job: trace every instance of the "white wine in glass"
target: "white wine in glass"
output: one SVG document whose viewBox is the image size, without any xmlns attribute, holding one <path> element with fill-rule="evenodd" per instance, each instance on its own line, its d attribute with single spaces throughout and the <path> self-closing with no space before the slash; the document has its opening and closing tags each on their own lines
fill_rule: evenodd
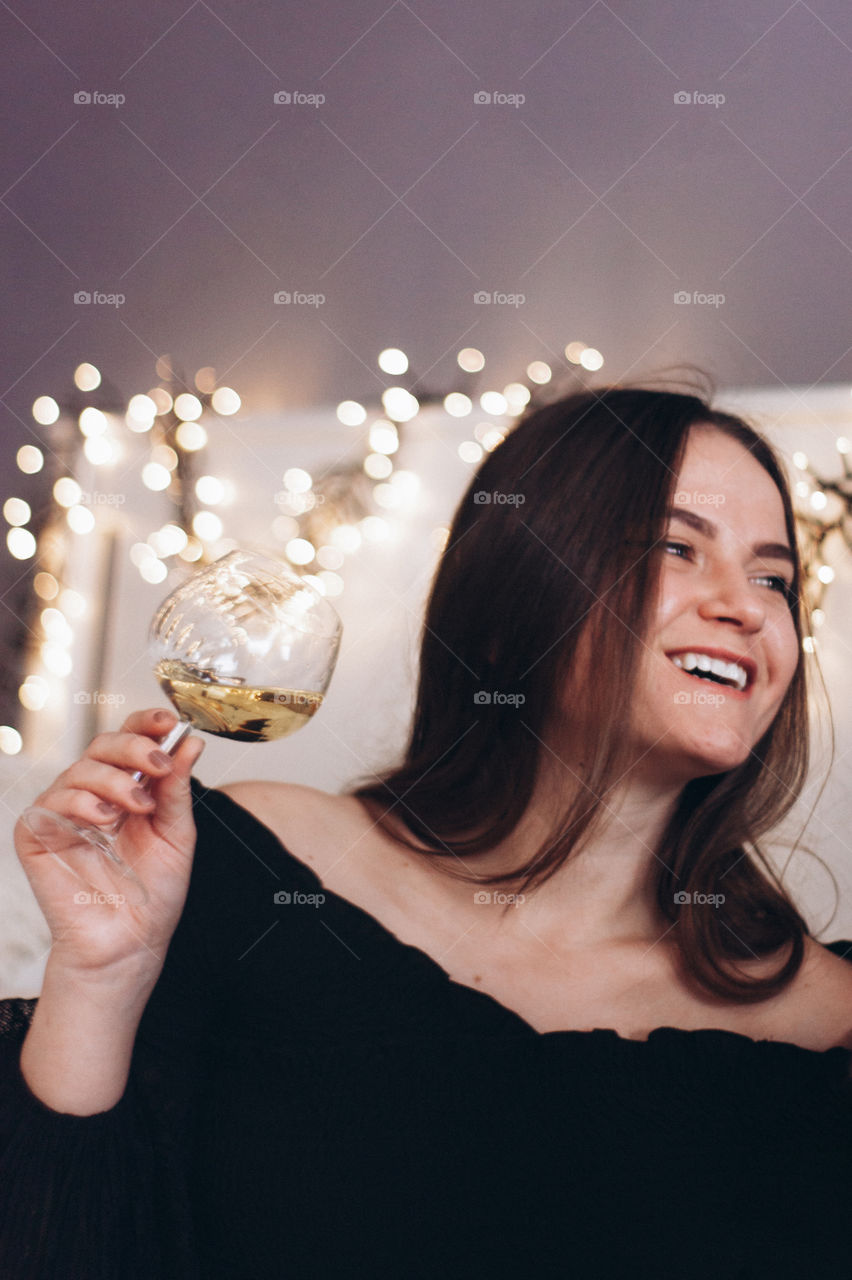
<svg viewBox="0 0 852 1280">
<path fill-rule="evenodd" d="M 287 736 L 306 725 L 321 706 L 336 663 L 343 626 L 334 608 L 321 594 L 281 562 L 238 549 L 191 575 L 164 600 L 152 619 L 149 644 L 156 678 L 182 720 L 160 743 L 160 749 L 172 754 L 191 728 L 243 742 L 263 742 Z M 106 828 L 80 823 L 34 805 L 21 818 L 42 845 L 90 890 L 138 905 L 148 900 L 143 882 L 118 854 L 117 842 L 126 814 Z"/>
</svg>

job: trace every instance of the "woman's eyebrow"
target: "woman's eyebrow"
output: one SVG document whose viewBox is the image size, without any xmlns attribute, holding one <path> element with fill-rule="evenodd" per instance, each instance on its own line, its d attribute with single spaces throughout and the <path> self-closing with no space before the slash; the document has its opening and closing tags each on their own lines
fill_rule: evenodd
<svg viewBox="0 0 852 1280">
<path fill-rule="evenodd" d="M 712 522 L 692 511 L 681 507 L 672 507 L 667 512 L 668 518 L 672 520 L 678 520 L 687 525 L 711 539 L 716 537 L 717 526 Z M 793 553 L 787 544 L 770 542 L 757 544 L 752 547 L 753 553 L 758 557 L 765 559 L 782 559 L 795 566 L 795 559 Z"/>
</svg>

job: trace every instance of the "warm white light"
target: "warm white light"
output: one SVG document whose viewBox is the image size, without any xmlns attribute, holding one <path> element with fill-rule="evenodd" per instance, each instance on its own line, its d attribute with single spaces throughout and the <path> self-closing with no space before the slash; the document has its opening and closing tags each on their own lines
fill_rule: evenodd
<svg viewBox="0 0 852 1280">
<path fill-rule="evenodd" d="M 275 537 L 280 541 L 285 542 L 292 538 L 297 537 L 299 532 L 299 523 L 293 516 L 279 516 L 274 519 L 272 523 L 272 531 Z"/>
<path fill-rule="evenodd" d="M 168 570 L 163 562 L 155 558 L 151 558 L 143 562 L 139 567 L 140 576 L 147 582 L 153 584 L 161 583 L 167 576 Z"/>
<path fill-rule="evenodd" d="M 156 415 L 160 416 L 170 411 L 173 406 L 173 401 L 171 395 L 162 387 L 154 387 L 148 393 L 148 398 L 154 403 Z"/>
<path fill-rule="evenodd" d="M 839 436 L 836 441 L 836 449 L 841 454 L 848 454 L 852 449 L 852 444 L 848 438 L 844 436 Z"/>
<path fill-rule="evenodd" d="M 96 408 L 90 406 L 83 409 L 79 416 L 78 423 L 82 434 L 87 437 L 92 437 L 102 435 L 107 431 L 108 421 L 106 415 Z"/>
<path fill-rule="evenodd" d="M 485 412 L 498 416 L 505 415 L 507 408 L 507 403 L 505 397 L 498 392 L 494 391 L 487 391 L 480 396 L 480 405 Z"/>
<path fill-rule="evenodd" d="M 507 385 L 503 390 L 503 394 L 511 411 L 515 412 L 519 411 L 529 403 L 531 393 L 523 383 L 515 382 Z"/>
<path fill-rule="evenodd" d="M 504 441 L 505 437 L 504 433 L 495 428 L 491 428 L 482 435 L 480 442 L 484 450 L 491 452 L 500 444 Z"/>
<path fill-rule="evenodd" d="M 324 545 L 317 549 L 316 558 L 321 567 L 327 569 L 334 570 L 340 567 L 344 561 L 344 553 L 340 548 L 328 545 Z"/>
<path fill-rule="evenodd" d="M 580 364 L 583 353 L 587 348 L 585 343 L 576 341 L 568 344 L 565 348 L 565 356 L 572 364 Z"/>
<path fill-rule="evenodd" d="M 68 509 L 66 516 L 66 520 L 72 531 L 78 534 L 87 534 L 95 528 L 95 518 L 90 508 L 82 505 L 75 505 Z"/>
<path fill-rule="evenodd" d="M 175 433 L 175 438 L 178 445 L 187 452 L 197 451 L 206 446 L 208 439 L 206 429 L 200 423 L 185 421 L 179 424 Z"/>
<path fill-rule="evenodd" d="M 147 544 L 158 558 L 163 559 L 178 554 L 186 547 L 188 540 L 187 534 L 179 525 L 168 523 L 148 536 Z"/>
<path fill-rule="evenodd" d="M 223 526 L 221 519 L 215 513 L 208 511 L 200 511 L 194 516 L 192 524 L 194 533 L 204 541 L 214 541 L 222 536 Z"/>
<path fill-rule="evenodd" d="M 392 387 L 385 390 L 382 395 L 382 402 L 387 416 L 396 422 L 410 421 L 419 411 L 419 403 L 415 396 L 402 387 Z"/>
<path fill-rule="evenodd" d="M 285 554 L 291 563 L 298 565 L 308 564 L 314 559 L 315 550 L 312 544 L 306 539 L 297 537 L 289 540 L 285 547 Z"/>
<path fill-rule="evenodd" d="M 8 550 L 15 559 L 24 560 L 32 557 L 35 553 L 37 548 L 35 539 L 30 531 L 19 527 L 12 527 L 7 532 L 6 538 Z"/>
<path fill-rule="evenodd" d="M 174 399 L 174 411 L 177 417 L 184 421 L 195 421 L 200 417 L 203 410 L 201 402 L 196 396 L 190 393 L 182 393 Z"/>
<path fill-rule="evenodd" d="M 582 367 L 589 371 L 597 371 L 604 365 L 604 359 L 600 351 L 594 348 L 586 348 L 582 353 L 580 359 L 580 363 Z"/>
<path fill-rule="evenodd" d="M 84 442 L 83 450 L 86 457 L 93 465 L 102 465 L 112 462 L 115 458 L 115 452 L 112 443 L 103 437 L 91 437 Z"/>
<path fill-rule="evenodd" d="M 73 669 L 73 662 L 70 654 L 60 645 L 52 641 L 48 641 L 41 645 L 40 651 L 42 660 L 45 666 L 51 673 L 60 677 L 67 677 Z"/>
<path fill-rule="evenodd" d="M 215 368 L 211 366 L 205 366 L 197 371 L 194 378 L 194 383 L 197 389 L 203 394 L 209 394 L 214 391 L 216 383 L 216 375 Z"/>
<path fill-rule="evenodd" d="M 801 451 L 794 452 L 792 460 L 796 468 L 800 470 L 806 470 L 808 465 L 807 455 Z"/>
<path fill-rule="evenodd" d="M 58 404 L 52 397 L 46 396 L 40 396 L 35 401 L 32 407 L 32 413 L 35 420 L 42 425 L 50 425 L 57 421 L 60 412 Z"/>
<path fill-rule="evenodd" d="M 26 709 L 35 711 L 43 709 L 49 693 L 49 687 L 43 678 L 35 676 L 29 676 L 19 688 L 18 693 L 19 700 Z"/>
<path fill-rule="evenodd" d="M 812 620 L 815 626 L 823 626 L 825 619 L 825 613 L 822 609 L 816 608 L 812 612 Z"/>
<path fill-rule="evenodd" d="M 462 441 L 458 447 L 458 452 L 461 459 L 466 462 L 471 463 L 478 462 L 483 456 L 483 450 L 480 444 L 474 441 Z"/>
<path fill-rule="evenodd" d="M 186 547 L 179 553 L 180 558 L 187 562 L 194 562 L 200 559 L 203 554 L 203 545 L 197 538 L 189 537 Z"/>
<path fill-rule="evenodd" d="M 400 376 L 408 370 L 409 362 L 407 355 L 401 350 L 397 348 L 389 348 L 382 351 L 378 358 L 379 367 L 385 372 L 393 376 Z"/>
<path fill-rule="evenodd" d="M 310 474 L 305 469 L 293 467 L 286 470 L 283 475 L 283 482 L 287 490 L 292 493 L 306 493 L 311 487 L 313 482 Z"/>
<path fill-rule="evenodd" d="M 156 553 L 152 546 L 148 543 L 137 542 L 132 545 L 129 552 L 129 557 L 131 561 L 136 567 L 140 568 L 145 561 L 156 557 Z"/>
<path fill-rule="evenodd" d="M 330 537 L 332 544 L 341 551 L 345 553 L 352 553 L 358 550 L 362 541 L 361 533 L 356 527 L 350 524 L 341 524 L 332 530 Z"/>
<path fill-rule="evenodd" d="M 162 491 L 168 488 L 171 482 L 171 474 L 167 467 L 158 462 L 149 462 L 142 468 L 142 480 L 144 485 L 152 491 Z"/>
<path fill-rule="evenodd" d="M 129 402 L 125 417 L 128 426 L 133 432 L 141 433 L 150 429 L 157 414 L 157 405 L 152 397 L 141 394 L 133 396 Z"/>
<path fill-rule="evenodd" d="M 391 483 L 383 482 L 376 485 L 373 490 L 374 499 L 378 506 L 390 510 L 398 508 L 402 503 L 403 497 L 401 493 L 393 488 Z"/>
<path fill-rule="evenodd" d="M 441 525 L 432 530 L 430 534 L 430 544 L 438 551 L 443 551 L 448 540 L 449 534 L 449 527 L 445 525 Z"/>
<path fill-rule="evenodd" d="M 56 501 L 60 506 L 69 507 L 79 503 L 82 496 L 82 491 L 77 481 L 70 477 L 60 477 L 53 486 L 53 494 Z"/>
<path fill-rule="evenodd" d="M 829 584 L 835 579 L 835 571 L 831 566 L 823 565 L 818 569 L 817 576 L 823 584 Z"/>
<path fill-rule="evenodd" d="M 200 501 L 208 505 L 216 505 L 223 501 L 225 494 L 225 488 L 221 480 L 211 475 L 203 475 L 196 480 L 195 491 Z"/>
<path fill-rule="evenodd" d="M 361 424 L 365 421 L 367 414 L 366 410 L 363 405 L 353 400 L 346 400 L 337 405 L 336 415 L 342 424 L 349 426 L 357 426 Z"/>
<path fill-rule="evenodd" d="M 468 347 L 461 350 L 457 356 L 457 362 L 461 368 L 467 372 L 478 372 L 484 367 L 485 359 L 481 351 L 475 348 Z"/>
<path fill-rule="evenodd" d="M 65 588 L 61 593 L 59 600 L 59 604 L 66 616 L 75 619 L 82 617 L 86 611 L 86 602 L 84 597 L 78 592 L 72 589 Z"/>
<path fill-rule="evenodd" d="M 810 505 L 815 510 L 823 510 L 827 505 L 827 496 L 822 490 L 815 490 L 810 496 Z"/>
<path fill-rule="evenodd" d="M 174 471 L 177 467 L 179 459 L 176 451 L 168 445 L 161 443 L 154 446 L 150 455 L 150 461 L 158 464 L 164 467 L 170 472 Z"/>
<path fill-rule="evenodd" d="M 0 728 L 0 752 L 9 755 L 16 755 L 21 751 L 23 744 L 21 736 L 12 726 L 2 725 Z"/>
<path fill-rule="evenodd" d="M 317 575 L 321 581 L 324 587 L 326 596 L 336 596 L 341 594 L 344 588 L 343 579 L 337 574 L 328 570 L 323 570 Z"/>
<path fill-rule="evenodd" d="M 812 653 L 816 651 L 816 644 L 815 639 L 811 636 L 803 637 L 802 647 L 805 652 Z"/>
<path fill-rule="evenodd" d="M 66 646 L 73 641 L 73 633 L 64 615 L 58 608 L 49 607 L 42 610 L 40 618 L 44 632 L 48 639 Z"/>
<path fill-rule="evenodd" d="M 34 591 L 41 599 L 50 600 L 55 598 L 59 591 L 59 586 L 55 577 L 47 572 L 41 571 L 35 575 L 33 583 Z"/>
<path fill-rule="evenodd" d="M 399 437 L 396 427 L 392 424 L 380 419 L 374 422 L 370 428 L 369 435 L 370 448 L 376 452 L 386 454 L 394 454 L 399 448 Z"/>
<path fill-rule="evenodd" d="M 461 417 L 465 416 L 471 412 L 473 407 L 471 399 L 466 394 L 455 392 L 450 392 L 444 399 L 443 403 L 445 411 L 451 416 L 456 417 Z"/>
<path fill-rule="evenodd" d="M 223 386 L 215 390 L 212 396 L 212 407 L 215 412 L 223 416 L 229 416 L 238 412 L 241 407 L 241 400 L 239 396 L 233 389 Z"/>
<path fill-rule="evenodd" d="M 76 369 L 73 376 L 75 384 L 82 391 L 87 392 L 95 389 L 101 384 L 101 375 L 98 369 L 93 365 L 89 363 L 81 363 Z"/>
<path fill-rule="evenodd" d="M 26 524 L 31 518 L 31 509 L 28 503 L 22 499 L 15 497 L 11 497 L 4 502 L 3 513 L 4 517 L 9 524 L 15 526 L 21 526 Z"/>
<path fill-rule="evenodd" d="M 414 498 L 420 490 L 421 484 L 419 476 L 413 472 L 406 470 L 398 470 L 391 479 L 390 483 L 396 491 L 402 493 L 408 499 Z"/>
<path fill-rule="evenodd" d="M 16 457 L 18 468 L 25 474 L 36 474 L 41 470 L 44 464 L 44 457 L 42 451 L 33 445 L 24 445 L 18 449 Z"/>
<path fill-rule="evenodd" d="M 389 524 L 383 517 L 371 515 L 361 519 L 358 524 L 365 542 L 376 544 L 387 540 L 391 531 Z"/>
<path fill-rule="evenodd" d="M 552 378 L 552 371 L 549 365 L 542 361 L 534 361 L 527 366 L 526 372 L 529 379 L 538 384 L 545 384 Z"/>
<path fill-rule="evenodd" d="M 393 469 L 393 464 L 386 455 L 378 453 L 371 453 L 364 459 L 363 468 L 366 474 L 372 478 L 378 480 L 387 478 L 391 473 Z"/>
</svg>

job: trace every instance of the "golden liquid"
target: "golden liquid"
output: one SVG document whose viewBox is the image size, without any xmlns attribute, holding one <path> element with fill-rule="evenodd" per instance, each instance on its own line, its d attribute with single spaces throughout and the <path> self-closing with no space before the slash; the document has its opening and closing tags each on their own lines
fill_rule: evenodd
<svg viewBox="0 0 852 1280">
<path fill-rule="evenodd" d="M 260 688 L 243 685 L 217 683 L 182 663 L 174 660 L 162 660 L 156 666 L 155 673 L 161 687 L 181 716 L 188 719 L 200 730 L 240 741 L 265 741 L 286 737 L 305 725 L 322 704 L 323 694 L 311 691 Z"/>
</svg>

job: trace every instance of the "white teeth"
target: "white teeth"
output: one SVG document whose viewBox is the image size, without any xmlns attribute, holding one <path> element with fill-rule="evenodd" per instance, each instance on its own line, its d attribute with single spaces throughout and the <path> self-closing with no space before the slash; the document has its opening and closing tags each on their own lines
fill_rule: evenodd
<svg viewBox="0 0 852 1280">
<path fill-rule="evenodd" d="M 748 675 L 744 668 L 738 663 L 729 663 L 717 658 L 711 658 L 708 654 L 689 652 L 682 654 L 673 655 L 671 661 L 680 668 L 688 672 L 699 671 L 711 673 L 730 683 L 740 691 L 744 690 L 748 683 Z"/>
</svg>

